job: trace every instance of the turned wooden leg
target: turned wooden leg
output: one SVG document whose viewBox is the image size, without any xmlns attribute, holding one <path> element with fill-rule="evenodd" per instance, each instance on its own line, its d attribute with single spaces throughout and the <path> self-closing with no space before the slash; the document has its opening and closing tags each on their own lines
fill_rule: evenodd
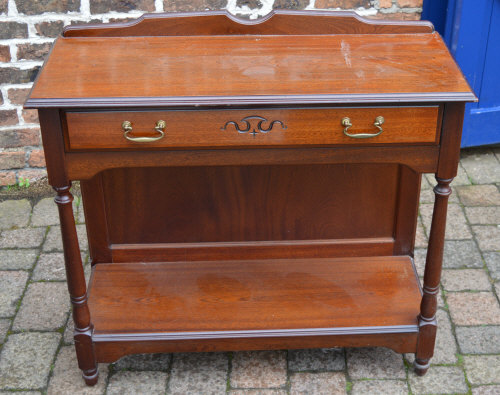
<svg viewBox="0 0 500 395">
<path fill-rule="evenodd" d="M 73 317 L 75 325 L 74 339 L 79 368 L 82 370 L 83 377 L 87 385 L 96 385 L 98 378 L 98 371 L 92 343 L 92 326 L 87 302 L 86 285 L 83 266 L 82 263 L 72 206 L 73 197 L 70 191 L 71 184 L 61 187 L 54 187 L 57 193 L 55 200 L 58 206 L 60 219 L 66 271 L 67 281 L 69 292 L 73 310 Z"/>
<path fill-rule="evenodd" d="M 444 245 L 448 198 L 451 193 L 451 189 L 449 185 L 453 179 L 442 179 L 436 176 L 437 184 L 434 189 L 435 197 L 434 207 L 424 274 L 423 295 L 420 308 L 419 323 L 419 332 L 416 356 L 415 361 L 415 371 L 419 376 L 423 375 L 427 372 L 434 349 L 437 326 L 436 318 L 437 304 L 437 295 L 439 291 Z"/>
</svg>

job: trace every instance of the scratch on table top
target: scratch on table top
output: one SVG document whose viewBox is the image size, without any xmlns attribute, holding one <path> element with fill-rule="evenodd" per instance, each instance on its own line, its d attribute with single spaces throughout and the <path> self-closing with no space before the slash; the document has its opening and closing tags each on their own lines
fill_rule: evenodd
<svg viewBox="0 0 500 395">
<path fill-rule="evenodd" d="M 342 40 L 341 43 L 341 52 L 344 58 L 345 62 L 348 67 L 352 67 L 350 53 L 350 45 Z"/>
</svg>

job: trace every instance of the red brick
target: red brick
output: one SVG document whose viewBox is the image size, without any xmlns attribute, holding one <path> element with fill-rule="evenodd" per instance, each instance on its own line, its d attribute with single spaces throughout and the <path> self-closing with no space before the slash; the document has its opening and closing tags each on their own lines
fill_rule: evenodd
<svg viewBox="0 0 500 395">
<path fill-rule="evenodd" d="M 18 118 L 17 111 L 14 109 L 10 110 L 1 110 L 0 113 L 0 126 L 10 126 L 18 124 L 19 120 Z"/>
<path fill-rule="evenodd" d="M 35 28 L 38 34 L 38 35 L 42 36 L 51 37 L 56 37 L 61 33 L 64 26 L 64 22 L 62 21 L 47 21 L 35 24 Z"/>
<path fill-rule="evenodd" d="M 90 10 L 92 14 L 106 13 L 111 11 L 126 12 L 133 10 L 154 11 L 155 9 L 154 0 L 139 0 L 135 1 L 125 0 L 90 0 Z"/>
<path fill-rule="evenodd" d="M 8 90 L 8 97 L 10 102 L 15 105 L 24 105 L 24 103 L 30 91 L 30 88 L 13 88 Z"/>
<path fill-rule="evenodd" d="M 41 142 L 40 139 L 40 132 L 38 128 L 33 128 L 29 129 L 18 129 L 6 130 L 0 131 L 0 148 L 12 148 L 28 146 L 39 146 Z"/>
<path fill-rule="evenodd" d="M 375 19 L 397 20 L 420 20 L 420 18 L 421 14 L 419 12 L 411 13 L 404 13 L 400 12 L 398 13 L 378 13 L 375 15 L 368 16 L 368 18 Z"/>
<path fill-rule="evenodd" d="M 16 179 L 15 172 L 11 171 L 3 172 L 5 171 L 0 171 L 0 186 L 14 185 L 16 183 Z"/>
<path fill-rule="evenodd" d="M 44 153 L 43 149 L 33 149 L 31 153 L 28 162 L 29 166 L 34 167 L 45 167 L 45 160 Z"/>
<path fill-rule="evenodd" d="M 25 122 L 28 123 L 37 123 L 39 122 L 38 118 L 38 114 L 37 110 L 31 110 L 33 109 L 27 110 L 22 109 L 22 115 Z"/>
<path fill-rule="evenodd" d="M 10 62 L 11 58 L 10 51 L 10 47 L 6 45 L 0 45 L 0 61 L 3 62 Z"/>
<path fill-rule="evenodd" d="M 70 11 L 79 11 L 80 7 L 80 0 L 36 0 L 38 1 L 30 0 L 15 0 L 18 12 L 24 14 L 30 15 L 34 15 L 41 14 L 47 12 L 51 12 L 64 13 Z"/>
<path fill-rule="evenodd" d="M 316 0 L 315 4 L 315 8 L 320 9 L 332 8 L 351 9 L 355 9 L 360 7 L 369 8 L 371 7 L 370 0 Z"/>
<path fill-rule="evenodd" d="M 409 7 L 413 8 L 422 7 L 423 1 L 424 0 L 397 0 L 397 2 L 398 6 L 403 7 Z"/>
<path fill-rule="evenodd" d="M 391 8 L 392 6 L 392 0 L 379 0 L 379 4 L 380 8 Z"/>
<path fill-rule="evenodd" d="M 32 183 L 44 177 L 46 177 L 47 173 L 45 169 L 25 169 L 27 170 L 22 170 L 18 171 L 18 177 L 22 177 L 23 179 L 27 179 Z"/>
<path fill-rule="evenodd" d="M 173 0 L 166 0 L 163 2 L 165 11 L 177 11 L 181 12 L 190 11 L 202 11 L 207 9 L 211 10 L 215 10 L 223 8 L 226 6 L 227 2 L 226 0 L 193 0 L 188 2 L 184 1 Z M 253 1 L 255 0 L 248 0 Z"/>
<path fill-rule="evenodd" d="M 12 21 L 13 22 L 0 22 L 0 39 L 23 38 L 28 38 L 28 25 L 24 23 L 20 23 Z"/>
<path fill-rule="evenodd" d="M 19 60 L 43 60 L 49 51 L 51 47 L 52 43 L 24 43 L 17 46 L 17 56 Z"/>
<path fill-rule="evenodd" d="M 14 152 L 0 152 L 0 170 L 7 170 L 17 168 L 23 168 L 25 165 L 25 155 L 24 151 L 18 151 Z"/>
<path fill-rule="evenodd" d="M 273 5 L 273 8 L 282 9 L 303 9 L 309 5 L 310 1 L 308 0 L 276 0 Z"/>
</svg>

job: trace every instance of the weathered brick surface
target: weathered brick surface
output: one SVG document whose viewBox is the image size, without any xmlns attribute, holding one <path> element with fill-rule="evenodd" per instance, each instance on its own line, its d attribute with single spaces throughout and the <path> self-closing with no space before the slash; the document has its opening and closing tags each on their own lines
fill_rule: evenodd
<svg viewBox="0 0 500 395">
<path fill-rule="evenodd" d="M 6 130 L 0 131 L 0 148 L 10 148 L 28 146 L 38 146 L 40 143 L 40 133 L 38 128 L 34 128 L 30 129 L 24 129 L 16 130 L 18 129 Z"/>
<path fill-rule="evenodd" d="M 26 100 L 31 88 L 13 88 L 8 90 L 8 98 L 11 104 L 16 105 L 22 106 Z"/>
<path fill-rule="evenodd" d="M 11 59 L 10 51 L 10 47 L 6 45 L 0 45 L 0 62 L 9 62 Z M 0 99 L 0 104 L 4 103 L 1 100 Z"/>
<path fill-rule="evenodd" d="M 0 110 L 0 126 L 12 126 L 18 123 L 18 118 L 17 111 L 15 110 Z"/>
<path fill-rule="evenodd" d="M 26 23 L 12 22 L 0 22 L 0 39 L 23 38 L 28 37 L 28 26 Z"/>
<path fill-rule="evenodd" d="M 80 8 L 80 0 L 39 0 L 35 1 L 31 0 L 15 0 L 16 6 L 19 13 L 30 15 L 42 14 L 48 12 L 65 13 L 69 11 L 78 11 Z"/>
<path fill-rule="evenodd" d="M 139 0 L 135 1 L 127 0 L 90 0 L 90 11 L 97 14 L 111 12 L 109 11 L 127 12 L 131 10 L 155 11 L 154 0 Z"/>
<path fill-rule="evenodd" d="M 397 0 L 397 4 L 401 7 L 407 7 L 411 8 L 422 7 L 423 1 L 424 0 Z"/>
<path fill-rule="evenodd" d="M 165 0 L 164 3 L 164 10 L 167 11 L 181 12 L 182 11 L 200 11 L 209 9 L 210 10 L 214 10 L 224 8 L 227 2 L 226 0 L 194 0 L 187 2 L 179 2 L 175 1 Z"/>
<path fill-rule="evenodd" d="M 24 120 L 25 123 L 38 123 L 38 111 L 33 109 L 23 109 L 22 112 L 22 116 Z"/>
<path fill-rule="evenodd" d="M 13 185 L 16 181 L 16 173 L 13 171 L 9 171 L 3 172 L 5 171 L 0 171 L 0 186 L 4 186 Z"/>
<path fill-rule="evenodd" d="M 45 22 L 38 23 L 35 24 L 35 28 L 37 32 L 40 36 L 51 37 L 55 37 L 59 35 L 63 29 L 64 23 L 63 21 L 49 21 Z"/>
<path fill-rule="evenodd" d="M 0 14 L 4 14 L 8 12 L 7 11 L 8 0 L 0 0 Z"/>
<path fill-rule="evenodd" d="M 0 152 L 0 169 L 5 169 L 20 168 L 24 167 L 25 161 L 25 157 L 24 152 Z"/>
<path fill-rule="evenodd" d="M 362 7 L 366 8 L 370 8 L 370 0 L 316 0 L 315 7 L 320 9 L 329 8 L 341 8 L 352 9 Z"/>
<path fill-rule="evenodd" d="M 32 167 L 44 167 L 45 165 L 45 160 L 44 151 L 41 149 L 36 149 L 31 152 L 28 162 L 28 164 Z"/>
<path fill-rule="evenodd" d="M 309 5 L 310 1 L 308 0 L 276 0 L 274 3 L 274 8 L 279 9 L 303 9 Z"/>
<path fill-rule="evenodd" d="M 33 82 L 35 79 L 40 67 L 39 66 L 29 69 L 20 69 L 16 67 L 4 67 L 0 68 L 0 84 L 16 84 Z"/>
<path fill-rule="evenodd" d="M 17 54 L 18 60 L 43 60 L 49 51 L 52 44 L 49 42 L 45 43 L 39 43 L 32 44 L 28 43 L 20 44 L 17 47 Z"/>
</svg>

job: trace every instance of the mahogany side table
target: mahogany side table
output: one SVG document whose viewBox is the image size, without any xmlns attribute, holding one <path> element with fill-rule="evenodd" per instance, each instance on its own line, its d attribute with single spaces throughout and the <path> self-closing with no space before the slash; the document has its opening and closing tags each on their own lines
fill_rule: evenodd
<svg viewBox="0 0 500 395">
<path fill-rule="evenodd" d="M 224 12 L 146 15 L 130 23 L 93 26 L 69 26 L 56 41 L 25 106 L 38 109 L 50 183 L 57 192 L 69 292 L 73 308 L 75 346 L 80 368 L 88 385 L 97 383 L 97 362 L 112 362 L 130 353 L 334 347 L 381 346 L 416 355 L 415 369 L 421 375 L 428 369 L 436 335 L 436 298 L 439 288 L 449 185 L 457 171 L 464 103 L 476 99 L 439 36 L 428 22 L 368 21 L 351 12 L 305 12 L 277 11 L 258 21 L 241 21 Z M 437 182 L 423 288 L 415 271 L 413 257 L 421 174 L 435 173 Z M 70 187 L 71 181 L 80 179 L 92 266 L 92 277 L 86 286 L 72 210 Z"/>
</svg>

